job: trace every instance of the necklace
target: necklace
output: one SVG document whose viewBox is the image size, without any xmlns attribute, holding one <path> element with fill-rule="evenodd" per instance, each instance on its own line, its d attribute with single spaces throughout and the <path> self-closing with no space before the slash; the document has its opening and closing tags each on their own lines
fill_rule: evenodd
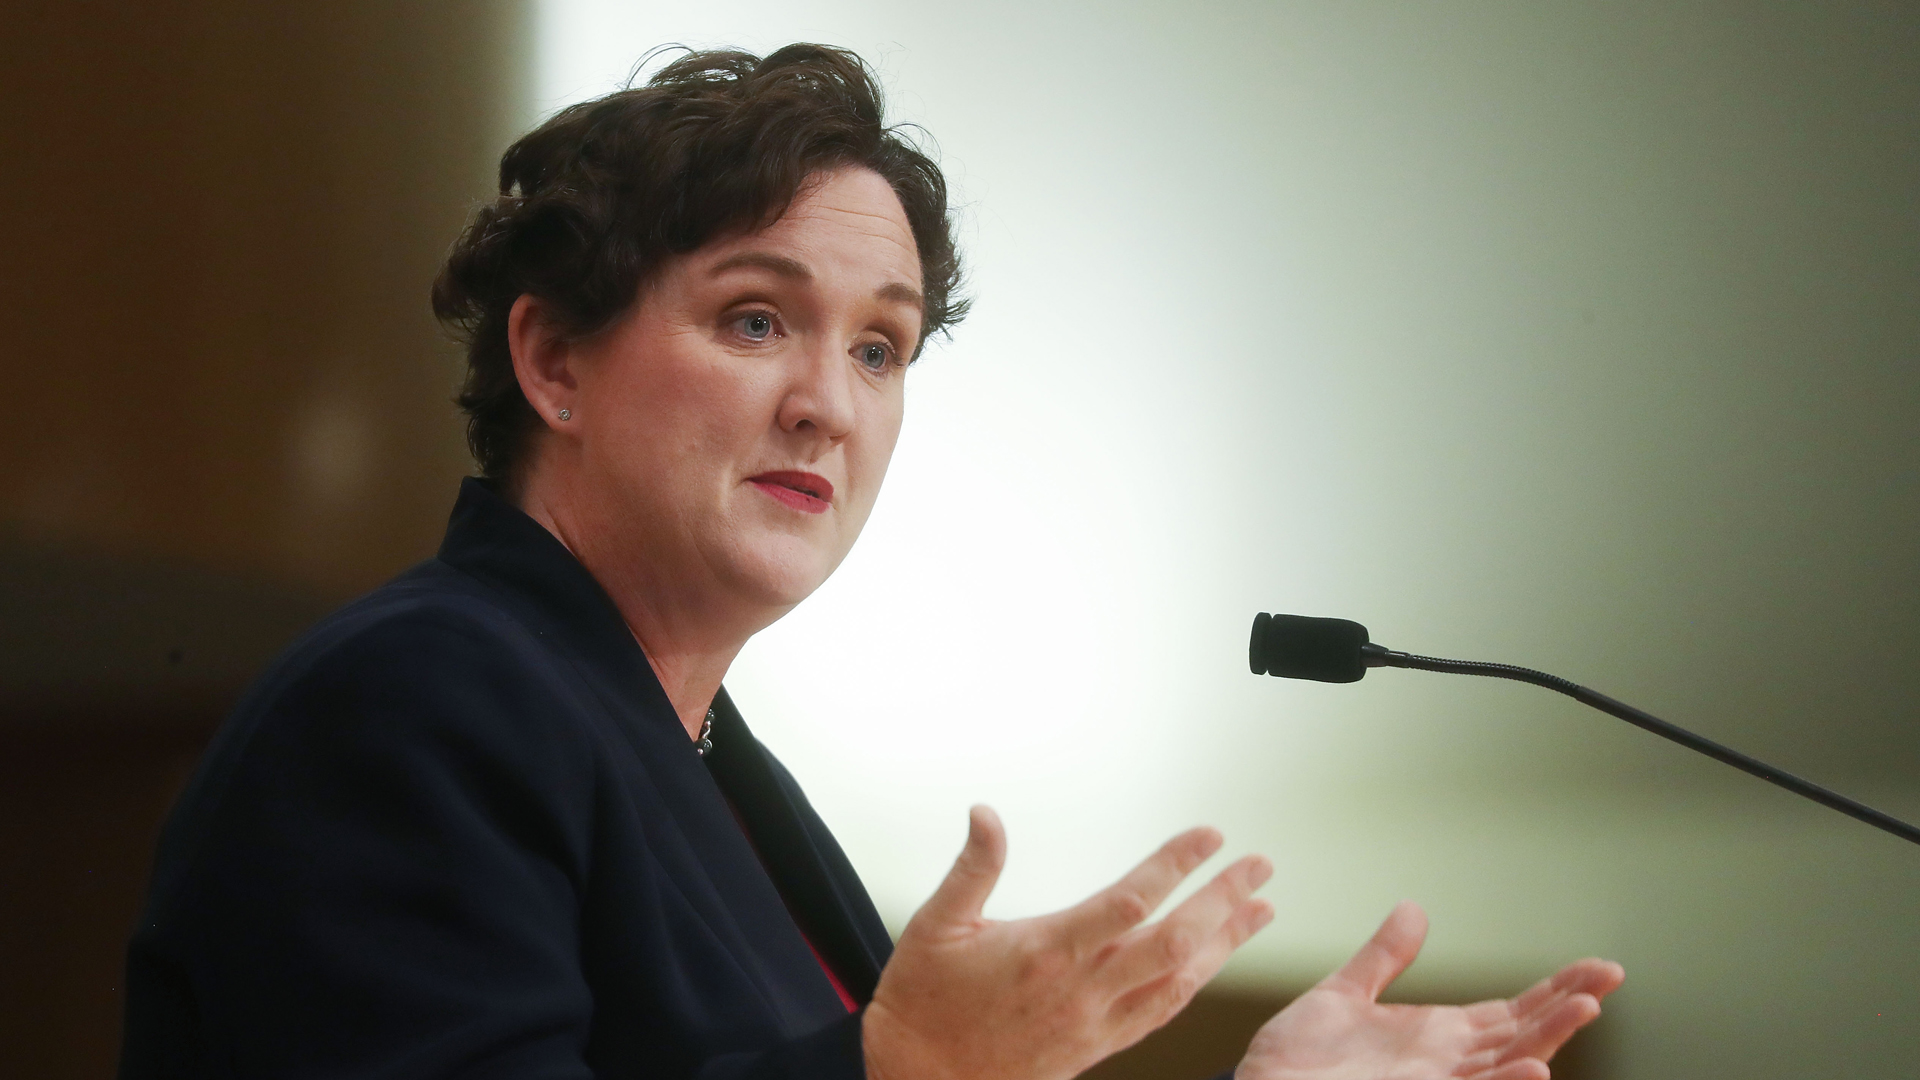
<svg viewBox="0 0 1920 1080">
<path fill-rule="evenodd" d="M 710 707 L 706 712 L 695 747 L 696 754 L 702 757 L 706 756 L 714 746 L 710 737 L 715 716 L 714 710 Z"/>
</svg>

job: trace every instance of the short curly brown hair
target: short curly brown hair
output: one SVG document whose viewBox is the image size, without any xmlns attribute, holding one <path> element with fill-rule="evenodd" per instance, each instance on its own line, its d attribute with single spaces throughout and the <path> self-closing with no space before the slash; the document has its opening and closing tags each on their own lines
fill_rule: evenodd
<svg viewBox="0 0 1920 1080">
<path fill-rule="evenodd" d="M 568 107 L 513 144 L 500 161 L 498 198 L 476 211 L 432 287 L 434 313 L 466 345 L 468 368 L 457 402 L 466 414 L 468 443 L 484 477 L 511 483 L 537 418 L 518 385 L 507 341 L 507 317 L 518 296 L 530 294 L 548 303 L 562 333 L 585 337 L 608 326 L 630 307 L 666 257 L 694 250 L 723 231 L 768 226 L 785 212 L 811 175 L 848 165 L 869 168 L 885 179 L 900 200 L 918 248 L 925 308 L 919 349 L 933 333 L 945 333 L 964 316 L 968 302 L 959 296 L 960 266 L 944 179 L 936 163 L 883 118 L 883 96 L 872 70 L 853 52 L 816 44 L 794 44 L 761 58 L 740 51 L 688 51 L 639 86 Z"/>
</svg>

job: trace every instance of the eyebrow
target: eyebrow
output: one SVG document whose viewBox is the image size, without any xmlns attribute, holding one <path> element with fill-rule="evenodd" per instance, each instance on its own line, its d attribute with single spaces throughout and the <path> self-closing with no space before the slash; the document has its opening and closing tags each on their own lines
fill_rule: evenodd
<svg viewBox="0 0 1920 1080">
<path fill-rule="evenodd" d="M 880 299 L 906 304 L 924 313 L 925 301 L 921 292 L 903 283 L 895 282 L 881 286 L 874 294 Z"/>
<path fill-rule="evenodd" d="M 809 280 L 812 276 L 810 270 L 803 264 L 793 259 L 765 252 L 750 251 L 733 255 L 716 264 L 709 272 L 709 276 L 716 277 L 730 270 L 745 267 L 752 267 L 768 270 L 780 276 L 800 280 Z"/>
<path fill-rule="evenodd" d="M 766 270 L 785 278 L 803 281 L 811 280 L 813 275 L 805 265 L 793 259 L 767 252 L 749 251 L 732 255 L 716 264 L 709 272 L 709 277 L 716 277 L 729 271 L 741 268 L 757 268 Z M 904 283 L 891 281 L 875 290 L 875 297 L 883 300 L 910 305 L 924 313 L 925 301 L 922 292 Z"/>
</svg>

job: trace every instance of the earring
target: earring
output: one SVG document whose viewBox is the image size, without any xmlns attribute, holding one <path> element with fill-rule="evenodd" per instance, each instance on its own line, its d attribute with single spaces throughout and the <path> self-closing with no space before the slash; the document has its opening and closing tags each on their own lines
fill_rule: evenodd
<svg viewBox="0 0 1920 1080">
<path fill-rule="evenodd" d="M 563 408 L 558 412 L 558 419 L 563 422 L 570 420 L 571 413 L 569 409 Z"/>
</svg>

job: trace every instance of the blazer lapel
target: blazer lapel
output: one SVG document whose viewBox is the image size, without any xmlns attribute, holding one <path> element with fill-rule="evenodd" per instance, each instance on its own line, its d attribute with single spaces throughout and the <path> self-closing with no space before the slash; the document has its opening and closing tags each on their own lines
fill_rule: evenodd
<svg viewBox="0 0 1920 1080">
<path fill-rule="evenodd" d="M 796 928 L 794 915 L 736 821 L 715 775 L 704 768 L 645 656 L 611 600 L 581 564 L 549 532 L 478 481 L 466 480 L 440 553 L 441 560 L 495 587 L 497 598 L 521 620 L 570 656 L 602 713 L 633 751 L 633 762 L 645 775 L 665 820 L 652 840 L 660 845 L 657 856 L 680 867 L 674 877 L 682 889 L 690 889 L 707 922 L 758 985 L 767 1003 L 793 1031 L 811 1030 L 843 1013 L 839 1002 Z M 750 793 L 738 805 L 743 817 L 761 803 Z M 736 743 L 759 751 L 741 723 Z M 767 848 L 785 849 L 787 842 L 768 840 Z M 729 724 L 739 720 L 728 701 Z"/>
<path fill-rule="evenodd" d="M 723 687 L 714 702 L 713 747 L 705 759 L 719 787 L 736 808 L 791 916 L 859 1004 L 870 1001 L 882 968 L 891 953 L 891 941 L 869 897 L 844 854 L 786 770 L 756 741 Z"/>
</svg>

